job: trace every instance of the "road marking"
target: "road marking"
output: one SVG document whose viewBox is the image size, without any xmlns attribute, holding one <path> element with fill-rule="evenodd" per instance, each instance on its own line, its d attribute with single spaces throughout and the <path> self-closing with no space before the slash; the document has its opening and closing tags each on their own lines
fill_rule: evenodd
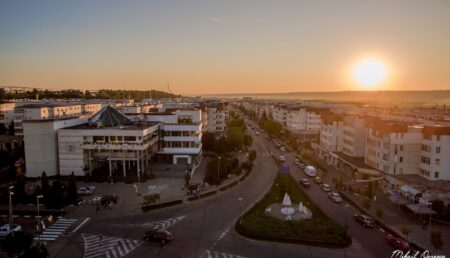
<svg viewBox="0 0 450 258">
<path fill-rule="evenodd" d="M 245 258 L 247 257 L 232 254 L 220 252 L 215 251 L 211 251 L 207 249 L 200 257 L 201 258 Z"/>
<path fill-rule="evenodd" d="M 59 236 L 63 235 L 70 226 L 78 220 L 75 219 L 67 220 L 59 219 L 64 221 L 61 222 L 57 221 L 46 229 L 38 236 L 34 238 L 34 241 L 52 241 L 56 240 Z"/>
<path fill-rule="evenodd" d="M 74 233 L 79 229 L 86 223 L 91 219 L 89 217 L 87 218 L 81 223 L 79 223 L 81 224 L 77 226 L 70 234 Z"/>
<path fill-rule="evenodd" d="M 84 258 L 105 257 L 109 258 L 110 257 L 118 258 L 126 255 L 131 252 L 136 248 L 140 246 L 144 242 L 137 240 L 125 239 L 121 238 L 109 237 L 101 235 L 97 235 L 81 234 L 84 240 L 85 248 L 84 254 Z"/>
<path fill-rule="evenodd" d="M 140 226 L 145 227 L 149 227 L 156 230 L 164 230 L 166 229 L 185 218 L 185 216 L 178 216 L 180 217 L 170 218 L 165 220 L 161 220 L 152 222 L 145 223 L 140 225 Z"/>
</svg>

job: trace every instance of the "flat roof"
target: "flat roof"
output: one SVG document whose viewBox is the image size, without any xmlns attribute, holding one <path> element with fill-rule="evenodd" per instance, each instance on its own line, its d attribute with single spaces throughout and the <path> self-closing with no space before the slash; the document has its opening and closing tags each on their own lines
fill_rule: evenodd
<svg viewBox="0 0 450 258">
<path fill-rule="evenodd" d="M 63 128 L 61 129 L 64 130 L 98 130 L 105 129 L 112 130 L 110 129 L 123 130 L 144 130 L 159 124 L 160 123 L 150 122 L 138 122 L 129 125 L 125 125 L 112 127 L 98 127 L 94 124 L 86 123 L 69 127 Z"/>
<path fill-rule="evenodd" d="M 83 105 L 83 103 L 38 103 L 34 104 L 26 104 L 18 107 L 21 108 L 35 108 L 52 107 L 57 107 L 72 106 Z"/>
</svg>

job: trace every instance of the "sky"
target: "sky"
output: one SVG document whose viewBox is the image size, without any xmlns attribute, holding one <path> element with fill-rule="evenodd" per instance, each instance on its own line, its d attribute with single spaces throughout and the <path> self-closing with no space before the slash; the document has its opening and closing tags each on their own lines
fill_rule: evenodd
<svg viewBox="0 0 450 258">
<path fill-rule="evenodd" d="M 196 1 L 184 0 L 141 1 L 87 0 L 70 1 L 0 0 L 0 84 L 53 89 L 79 88 L 84 89 L 111 89 L 166 90 L 168 83 L 173 93 L 184 94 L 250 93 L 364 90 L 350 76 L 357 63 L 367 58 L 376 58 L 386 67 L 387 78 L 373 90 L 407 90 L 450 89 L 450 0 L 295 0 L 291 1 L 215 0 Z"/>
</svg>

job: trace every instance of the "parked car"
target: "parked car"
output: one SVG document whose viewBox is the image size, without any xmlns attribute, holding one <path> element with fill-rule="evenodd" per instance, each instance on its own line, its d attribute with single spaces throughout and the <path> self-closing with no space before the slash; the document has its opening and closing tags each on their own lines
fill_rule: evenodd
<svg viewBox="0 0 450 258">
<path fill-rule="evenodd" d="M 322 184 L 322 178 L 318 176 L 317 176 L 313 178 L 313 181 L 317 184 Z"/>
<path fill-rule="evenodd" d="M 326 184 L 321 184 L 320 187 L 321 187 L 323 191 L 328 192 L 332 191 L 331 190 L 331 189 L 330 185 Z"/>
<path fill-rule="evenodd" d="M 338 193 L 334 192 L 330 192 L 332 193 L 328 193 L 329 198 L 333 201 L 337 203 L 341 203 L 343 201 L 341 197 Z"/>
<path fill-rule="evenodd" d="M 280 147 L 280 151 L 285 152 L 286 152 L 286 148 L 284 147 Z"/>
<path fill-rule="evenodd" d="M 81 188 L 77 191 L 78 195 L 92 195 L 93 193 L 93 191 L 86 188 L 79 187 Z"/>
<path fill-rule="evenodd" d="M 375 220 L 370 217 L 366 215 L 362 214 L 354 214 L 353 216 L 356 221 L 364 226 L 369 228 L 373 228 L 375 225 Z"/>
<path fill-rule="evenodd" d="M 307 165 L 303 163 L 299 163 L 301 164 L 299 165 L 301 169 L 304 169 L 306 166 Z"/>
<path fill-rule="evenodd" d="M 98 203 L 96 202 L 100 203 L 101 203 L 101 202 L 103 198 L 99 196 L 97 196 L 93 198 L 92 201 L 94 203 Z"/>
<path fill-rule="evenodd" d="M 297 157 L 294 162 L 297 166 L 298 165 L 300 164 L 300 161 Z"/>
<path fill-rule="evenodd" d="M 0 228 L 0 238 L 4 238 L 12 232 L 17 232 L 22 231 L 22 229 L 21 225 L 17 224 L 6 224 L 1 227 Z"/>
<path fill-rule="evenodd" d="M 385 241 L 395 249 L 397 250 L 406 251 L 411 250 L 411 248 L 408 242 L 403 239 L 399 237 L 394 236 L 391 234 L 386 234 L 385 237 Z"/>
<path fill-rule="evenodd" d="M 94 186 L 82 186 L 78 189 L 82 190 L 86 190 L 93 191 L 97 188 Z"/>
<path fill-rule="evenodd" d="M 152 241 L 161 243 L 161 245 L 163 245 L 172 240 L 173 238 L 172 234 L 169 231 L 165 230 L 149 230 L 144 233 L 143 239 L 147 241 Z"/>
<path fill-rule="evenodd" d="M 286 159 L 283 155 L 280 155 L 279 158 L 280 161 L 284 162 Z"/>
<path fill-rule="evenodd" d="M 310 185 L 309 181 L 307 180 L 309 179 L 302 179 L 298 181 L 300 182 L 299 183 L 305 187 L 309 187 Z"/>
<path fill-rule="evenodd" d="M 311 177 L 315 177 L 316 175 L 316 169 L 312 166 L 305 166 L 304 170 L 305 174 L 306 174 Z"/>
</svg>

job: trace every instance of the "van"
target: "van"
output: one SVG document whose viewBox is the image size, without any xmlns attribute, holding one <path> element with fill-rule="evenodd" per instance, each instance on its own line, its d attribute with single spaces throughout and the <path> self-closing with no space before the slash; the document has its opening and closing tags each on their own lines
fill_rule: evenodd
<svg viewBox="0 0 450 258">
<path fill-rule="evenodd" d="M 305 174 L 311 177 L 315 177 L 316 175 L 316 169 L 312 166 L 306 166 L 304 170 Z"/>
</svg>

